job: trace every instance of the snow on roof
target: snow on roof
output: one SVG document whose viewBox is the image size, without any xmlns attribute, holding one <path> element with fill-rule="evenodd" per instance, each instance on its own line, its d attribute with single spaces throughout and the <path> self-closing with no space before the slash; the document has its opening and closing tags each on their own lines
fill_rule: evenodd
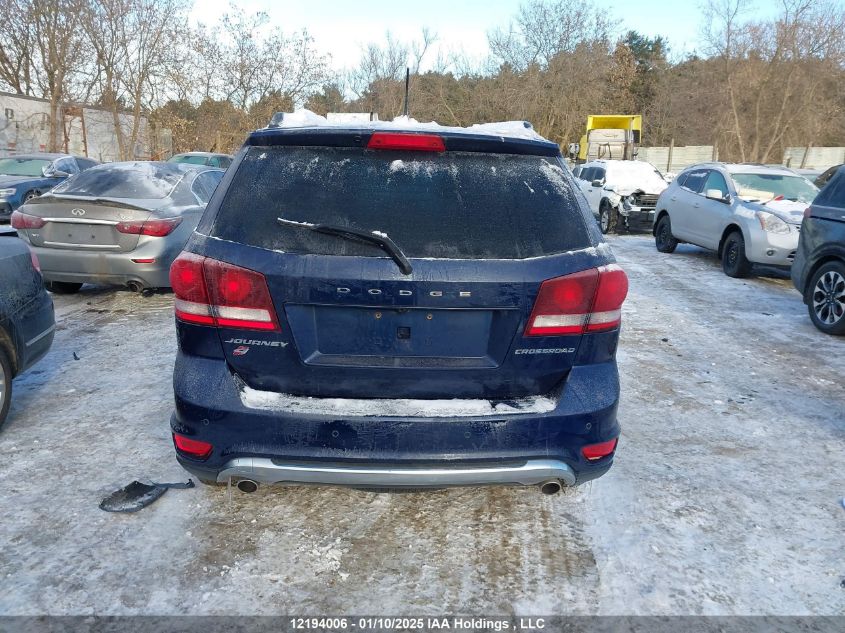
<svg viewBox="0 0 845 633">
<path fill-rule="evenodd" d="M 420 122 L 410 117 L 399 116 L 390 121 L 356 121 L 353 125 L 357 128 L 379 130 L 424 131 L 446 133 L 454 133 L 475 134 L 547 142 L 551 142 L 537 133 L 527 121 L 511 121 L 477 124 L 467 127 L 444 126 L 434 122 Z M 334 121 L 303 108 L 291 113 L 285 113 L 281 121 L 268 129 L 323 128 L 348 128 L 352 125 L 347 121 Z"/>
</svg>

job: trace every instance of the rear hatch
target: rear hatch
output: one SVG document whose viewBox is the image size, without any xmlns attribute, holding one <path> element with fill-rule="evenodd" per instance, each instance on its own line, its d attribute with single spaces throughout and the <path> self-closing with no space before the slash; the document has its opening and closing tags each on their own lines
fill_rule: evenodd
<svg viewBox="0 0 845 633">
<path fill-rule="evenodd" d="M 355 147 L 274 146 L 250 148 L 239 165 L 201 249 L 204 255 L 263 273 L 280 323 L 278 332 L 250 332 L 234 326 L 219 330 L 226 357 L 233 370 L 253 388 L 308 396 L 468 398 L 502 399 L 547 393 L 563 380 L 572 364 L 581 334 L 533 338 L 525 345 L 523 332 L 543 280 L 596 266 L 593 238 L 569 178 L 557 157 L 487 152 L 435 152 L 380 150 Z M 387 239 L 398 247 L 413 269 L 409 272 L 389 249 L 345 235 L 315 231 L 315 225 L 346 229 Z M 530 353 L 535 348 L 558 351 Z"/>
</svg>

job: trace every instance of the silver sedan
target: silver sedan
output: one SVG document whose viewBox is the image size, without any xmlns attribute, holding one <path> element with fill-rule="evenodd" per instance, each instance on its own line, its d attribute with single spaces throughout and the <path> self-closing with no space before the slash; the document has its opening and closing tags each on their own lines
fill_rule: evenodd
<svg viewBox="0 0 845 633">
<path fill-rule="evenodd" d="M 724 272 L 731 277 L 747 277 L 755 263 L 786 267 L 791 265 L 796 253 L 803 213 L 819 191 L 810 181 L 785 168 L 743 164 L 708 163 L 690 167 L 677 177 L 658 199 L 653 231 L 658 251 L 672 253 L 679 242 L 686 242 L 716 251 L 721 258 Z"/>
<path fill-rule="evenodd" d="M 21 238 L 29 243 L 40 261 L 45 284 L 54 293 L 76 293 L 84 283 L 123 285 L 138 291 L 148 288 L 169 287 L 169 267 L 196 227 L 207 204 L 223 175 L 223 170 L 203 166 L 157 162 L 126 162 L 106 164 L 91 168 L 68 180 L 48 193 L 31 200 L 12 215 L 12 224 Z"/>
</svg>

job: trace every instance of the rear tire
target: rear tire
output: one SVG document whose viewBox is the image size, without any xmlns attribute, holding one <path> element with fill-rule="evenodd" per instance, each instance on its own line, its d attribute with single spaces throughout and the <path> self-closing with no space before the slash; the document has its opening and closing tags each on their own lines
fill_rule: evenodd
<svg viewBox="0 0 845 633">
<path fill-rule="evenodd" d="M 6 352 L 1 346 L 0 348 L 0 428 L 2 428 L 8 414 L 10 406 L 12 394 L 12 373 L 11 364 Z"/>
<path fill-rule="evenodd" d="M 655 232 L 655 241 L 656 249 L 662 253 L 673 253 L 678 245 L 679 241 L 673 237 L 671 229 L 671 221 L 668 215 L 664 215 L 659 219 Z"/>
<path fill-rule="evenodd" d="M 618 213 L 616 209 L 612 207 L 607 203 L 603 202 L 600 207 L 599 220 L 599 224 L 602 234 L 616 233 L 618 226 Z"/>
<path fill-rule="evenodd" d="M 83 284 L 81 283 L 53 281 L 45 281 L 44 284 L 46 289 L 55 294 L 75 294 L 80 290 Z"/>
<path fill-rule="evenodd" d="M 734 231 L 729 235 L 725 241 L 722 252 L 722 267 L 726 275 L 735 278 L 743 278 L 748 276 L 751 272 L 752 268 L 752 263 L 746 258 L 744 238 L 740 232 Z"/>
<path fill-rule="evenodd" d="M 810 282 L 809 291 L 808 311 L 813 324 L 822 332 L 833 335 L 845 335 L 845 264 L 834 261 L 823 265 L 815 273 Z"/>
</svg>

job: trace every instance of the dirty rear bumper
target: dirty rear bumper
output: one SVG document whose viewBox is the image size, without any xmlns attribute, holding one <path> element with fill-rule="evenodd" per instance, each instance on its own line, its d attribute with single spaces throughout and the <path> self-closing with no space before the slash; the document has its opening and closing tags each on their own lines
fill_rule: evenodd
<svg viewBox="0 0 845 633">
<path fill-rule="evenodd" d="M 560 481 L 564 485 L 576 485 L 576 477 L 571 467 L 559 460 L 530 460 L 520 463 L 450 464 L 443 466 L 430 465 L 413 467 L 408 465 L 366 464 L 359 465 L 306 462 L 294 463 L 265 458 L 236 458 L 226 464 L 224 469 L 217 474 L 217 481 L 221 483 L 233 480 L 247 479 L 263 483 L 287 483 L 361 487 L 420 488 L 435 488 L 453 486 L 502 485 L 537 485 L 550 480 Z"/>
<path fill-rule="evenodd" d="M 546 412 L 513 413 L 451 417 L 398 416 L 321 414 L 261 409 L 246 406 L 241 398 L 240 381 L 223 360 L 178 353 L 174 375 L 175 411 L 171 418 L 171 431 L 213 444 L 212 454 L 203 462 L 177 452 L 178 462 L 201 480 L 224 481 L 231 477 L 258 481 L 360 486 L 430 487 L 491 484 L 533 484 L 552 477 L 572 486 L 599 476 L 609 469 L 614 456 L 588 462 L 581 453 L 582 447 L 619 437 L 620 430 L 616 417 L 619 394 L 618 372 L 614 361 L 573 367 L 557 394 L 554 407 Z"/>
</svg>

